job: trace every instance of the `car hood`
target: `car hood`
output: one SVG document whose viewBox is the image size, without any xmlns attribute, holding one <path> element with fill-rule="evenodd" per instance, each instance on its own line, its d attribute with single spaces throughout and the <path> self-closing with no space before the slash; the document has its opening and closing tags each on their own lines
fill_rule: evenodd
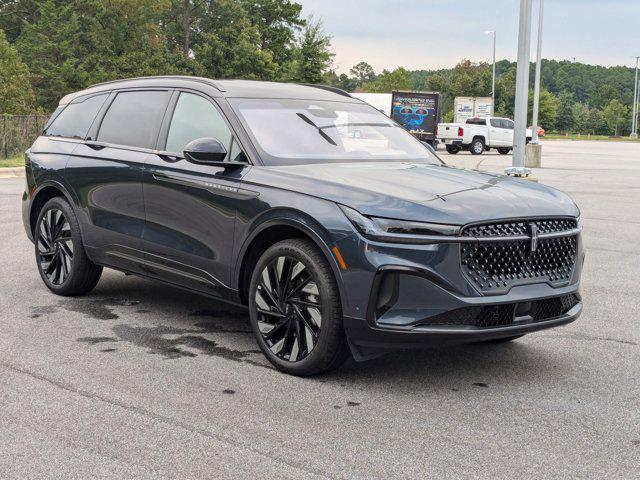
<svg viewBox="0 0 640 480">
<path fill-rule="evenodd" d="M 259 167 L 252 169 L 248 180 L 319 197 L 351 207 L 366 215 L 400 219 L 462 225 L 471 222 L 522 217 L 578 215 L 578 209 L 569 196 L 555 189 L 532 182 L 483 172 L 464 170 L 448 166 L 391 162 L 378 162 L 374 163 L 352 162 L 287 166 Z"/>
</svg>

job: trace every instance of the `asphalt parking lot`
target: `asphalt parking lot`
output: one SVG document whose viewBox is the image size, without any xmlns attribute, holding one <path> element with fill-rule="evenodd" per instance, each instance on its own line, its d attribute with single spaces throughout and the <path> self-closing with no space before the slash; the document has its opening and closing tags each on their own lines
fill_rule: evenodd
<svg viewBox="0 0 640 480">
<path fill-rule="evenodd" d="M 540 181 L 572 194 L 582 210 L 587 257 L 583 277 L 584 314 L 578 321 L 559 329 L 531 334 L 508 345 L 473 345 L 394 353 L 366 363 L 348 363 L 340 372 L 302 380 L 271 369 L 253 341 L 245 311 L 152 282 L 108 270 L 90 296 L 64 299 L 50 294 L 38 276 L 31 246 L 23 231 L 19 208 L 24 179 L 0 179 L 0 478 L 456 478 L 638 478 L 640 468 L 640 144 L 550 141 L 543 143 L 543 168 L 535 172 Z M 455 165 L 501 172 L 512 158 L 490 152 L 479 157 L 464 153 L 442 156 Z"/>
</svg>

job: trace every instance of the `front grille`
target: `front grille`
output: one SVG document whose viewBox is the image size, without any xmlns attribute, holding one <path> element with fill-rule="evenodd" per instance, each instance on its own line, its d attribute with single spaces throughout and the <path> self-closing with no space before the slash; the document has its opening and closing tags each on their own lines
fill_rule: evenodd
<svg viewBox="0 0 640 480">
<path fill-rule="evenodd" d="M 497 293 L 505 291 L 516 285 L 540 282 L 547 282 L 555 286 L 566 284 L 571 278 L 577 254 L 577 234 L 568 232 L 578 227 L 575 219 L 554 219 L 496 223 L 470 226 L 463 230 L 462 236 L 478 238 L 478 243 L 461 243 L 461 268 L 467 279 L 483 293 Z M 566 232 L 568 236 L 560 236 L 553 238 L 539 238 L 533 252 L 532 225 L 537 226 L 537 235 Z M 504 237 L 499 241 L 490 241 L 489 237 Z M 507 237 L 521 237 L 512 240 Z"/>
<path fill-rule="evenodd" d="M 434 316 L 424 320 L 418 325 L 465 326 L 471 326 L 479 328 L 492 328 L 508 326 L 518 323 L 537 322 L 554 319 L 567 313 L 581 301 L 575 293 L 562 296 L 533 301 L 522 304 L 514 303 L 485 306 L 465 307 Z M 516 323 L 516 311 L 518 311 L 518 320 Z"/>
</svg>

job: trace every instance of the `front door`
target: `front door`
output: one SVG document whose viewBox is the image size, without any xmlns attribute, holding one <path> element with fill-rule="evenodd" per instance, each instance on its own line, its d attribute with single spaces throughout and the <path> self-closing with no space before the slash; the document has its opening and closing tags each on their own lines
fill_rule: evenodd
<svg viewBox="0 0 640 480">
<path fill-rule="evenodd" d="M 230 282 L 230 266 L 232 262 L 234 229 L 240 192 L 239 186 L 242 177 L 250 167 L 230 170 L 210 165 L 191 163 L 184 158 L 182 153 L 189 142 L 198 138 L 213 137 L 222 143 L 235 159 L 244 158 L 238 151 L 232 132 L 223 115 L 209 98 L 191 92 L 176 92 L 169 108 L 170 113 L 165 120 L 159 144 L 161 150 L 148 158 L 143 183 L 146 217 L 143 241 L 149 273 L 163 280 L 218 296 L 222 295 Z"/>
</svg>

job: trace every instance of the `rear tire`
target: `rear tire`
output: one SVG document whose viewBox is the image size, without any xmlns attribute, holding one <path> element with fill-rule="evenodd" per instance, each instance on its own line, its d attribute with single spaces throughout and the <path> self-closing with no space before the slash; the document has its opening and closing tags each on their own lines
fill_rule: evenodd
<svg viewBox="0 0 640 480">
<path fill-rule="evenodd" d="M 483 139 L 479 137 L 473 139 L 472 143 L 470 145 L 470 150 L 471 154 L 475 155 L 479 155 L 483 153 L 485 149 L 485 144 Z"/>
<path fill-rule="evenodd" d="M 72 207 L 67 200 L 62 197 L 54 197 L 44 205 L 38 216 L 34 233 L 35 252 L 38 270 L 46 286 L 55 294 L 65 296 L 81 295 L 90 292 L 97 284 L 102 274 L 102 267 L 95 264 L 87 257 L 84 247 L 78 222 Z"/>
<path fill-rule="evenodd" d="M 460 147 L 455 146 L 451 145 L 446 145 L 446 151 L 450 154 L 456 154 L 460 151 Z"/>
<path fill-rule="evenodd" d="M 511 149 L 507 147 L 498 147 L 497 150 L 501 155 L 506 155 L 510 153 Z"/>
<path fill-rule="evenodd" d="M 333 272 L 325 257 L 315 244 L 305 239 L 291 239 L 282 241 L 272 246 L 260 257 L 253 271 L 249 291 L 249 309 L 252 328 L 260 348 L 269 361 L 279 370 L 296 376 L 309 376 L 338 368 L 348 358 L 349 350 L 344 330 L 339 292 Z"/>
</svg>

